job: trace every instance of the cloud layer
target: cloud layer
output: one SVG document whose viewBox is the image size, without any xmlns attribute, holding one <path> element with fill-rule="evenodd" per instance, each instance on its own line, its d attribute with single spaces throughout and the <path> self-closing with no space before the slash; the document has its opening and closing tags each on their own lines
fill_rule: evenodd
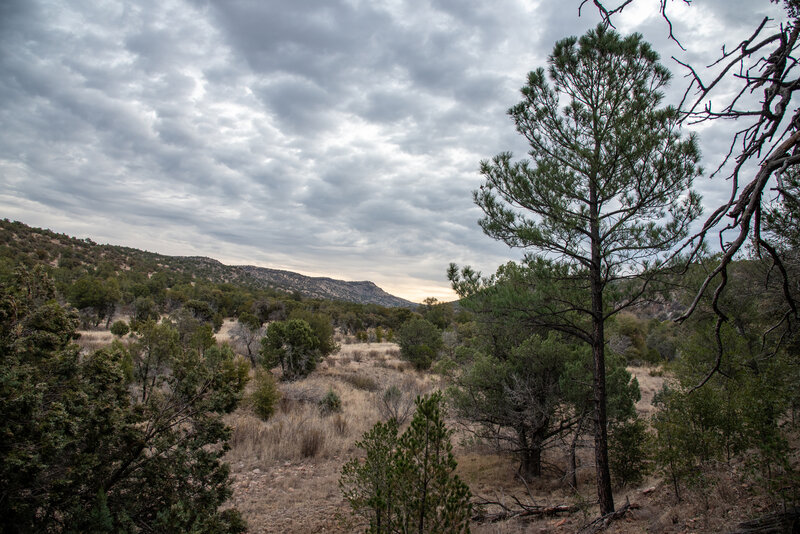
<svg viewBox="0 0 800 534">
<path fill-rule="evenodd" d="M 499 0 L 493 3 L 458 0 L 405 1 L 327 0 L 282 1 L 226 0 L 45 1 L 7 0 L 0 5 L 0 215 L 62 232 L 169 254 L 201 254 L 229 263 L 247 263 L 353 280 L 370 279 L 393 294 L 418 301 L 426 296 L 449 297 L 444 271 L 449 262 L 470 263 L 486 270 L 521 254 L 484 237 L 476 223 L 481 213 L 471 202 L 471 191 L 481 183 L 477 162 L 507 149 L 521 155 L 526 151 L 504 111 L 515 102 L 527 71 L 544 64 L 555 40 L 583 32 L 598 21 L 595 12 L 577 16 L 578 1 Z M 749 1 L 714 0 L 675 9 L 676 28 L 694 61 L 708 59 L 724 41 L 736 45 L 760 17 Z M 620 21 L 621 31 L 643 31 L 664 57 L 681 52 L 666 40 L 665 25 L 648 11 L 630 9 Z M 702 134 L 704 152 L 712 158 L 727 147 L 713 128 Z M 710 203 L 725 193 L 725 184 L 697 183 Z M 765 0 L 763 10 L 777 9 Z"/>
</svg>

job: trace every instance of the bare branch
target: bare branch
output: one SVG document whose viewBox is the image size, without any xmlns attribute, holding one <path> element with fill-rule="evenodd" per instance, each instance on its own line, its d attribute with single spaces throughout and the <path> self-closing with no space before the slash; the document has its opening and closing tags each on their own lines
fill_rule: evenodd
<svg viewBox="0 0 800 534">
<path fill-rule="evenodd" d="M 722 46 L 720 56 L 701 70 L 673 56 L 674 61 L 686 70 L 687 86 L 680 103 L 681 121 L 687 124 L 697 124 L 720 119 L 742 121 L 745 125 L 733 135 L 728 152 L 711 176 L 716 176 L 733 160 L 733 167 L 727 176 L 730 181 L 730 198 L 709 216 L 700 230 L 688 238 L 677 254 L 688 249 L 690 260 L 695 259 L 712 232 L 716 232 L 723 252 L 719 265 L 708 274 L 692 302 L 678 321 L 683 322 L 696 311 L 711 286 L 716 286 L 710 305 L 717 317 L 715 328 L 718 352 L 714 367 L 700 385 L 706 383 L 720 368 L 722 356 L 720 330 L 727 317 L 720 304 L 720 296 L 727 282 L 727 269 L 749 240 L 755 244 L 756 250 L 765 249 L 782 279 L 782 292 L 787 308 L 783 318 L 765 334 L 772 332 L 781 324 L 791 327 L 791 317 L 797 318 L 799 306 L 789 289 L 789 276 L 781 255 L 762 236 L 761 214 L 766 188 L 775 178 L 800 164 L 800 114 L 794 99 L 800 88 L 800 78 L 796 74 L 798 43 L 800 25 L 797 10 L 787 10 L 786 19 L 776 26 L 770 26 L 770 18 L 763 18 L 750 35 L 733 48 Z M 612 8 L 601 0 L 592 0 L 604 24 L 613 26 L 613 18 L 633 2 L 625 1 Z M 680 45 L 673 33 L 673 27 L 666 10 L 667 0 L 660 0 L 659 12 L 668 24 L 671 39 Z M 725 96 L 723 91 L 730 80 L 740 85 L 731 95 Z M 733 240 L 728 240 L 723 234 L 732 230 L 737 231 Z M 714 98 L 725 98 L 721 106 L 711 104 Z M 745 176 L 754 162 L 757 166 L 751 177 Z M 589 0 L 580 3 L 581 9 Z M 761 99 L 750 98 L 761 94 Z"/>
</svg>

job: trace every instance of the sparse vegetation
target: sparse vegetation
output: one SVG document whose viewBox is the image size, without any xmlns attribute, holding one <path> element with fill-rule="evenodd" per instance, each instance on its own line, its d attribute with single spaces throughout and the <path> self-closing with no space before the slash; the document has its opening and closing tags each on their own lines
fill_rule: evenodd
<svg viewBox="0 0 800 534">
<path fill-rule="evenodd" d="M 301 455 L 305 458 L 314 458 L 320 453 L 323 447 L 325 439 L 325 434 L 320 429 L 313 427 L 302 430 L 301 439 Z"/>
<path fill-rule="evenodd" d="M 707 273 L 715 271 L 719 258 L 697 256 L 684 274 L 674 275 L 642 262 L 641 240 L 671 238 L 659 225 L 629 227 L 622 239 L 638 245 L 604 275 L 601 335 L 586 290 L 594 262 L 564 265 L 564 248 L 583 239 L 582 226 L 569 226 L 561 240 L 555 226 L 541 226 L 541 212 L 529 221 L 514 202 L 530 193 L 557 193 L 555 215 L 563 223 L 564 193 L 581 192 L 577 176 L 559 174 L 548 154 L 518 167 L 503 155 L 481 167 L 488 182 L 476 195 L 488 234 L 513 243 L 547 248 L 556 255 L 505 265 L 487 280 L 468 269 L 448 273 L 464 299 L 454 304 L 428 299 L 416 310 L 307 298 L 297 287 L 285 292 L 248 273 L 204 258 L 173 258 L 71 238 L 5 220 L 0 223 L 0 438 L 1 531 L 153 531 L 242 532 L 247 526 L 272 532 L 367 531 L 495 532 L 579 531 L 598 513 L 590 487 L 599 481 L 589 435 L 608 431 L 608 462 L 615 491 L 624 492 L 638 510 L 613 527 L 617 532 L 730 531 L 740 519 L 800 502 L 797 412 L 800 408 L 796 309 L 785 306 L 798 296 L 798 177 L 794 172 L 781 177 L 779 199 L 761 218 L 763 236 L 752 256 L 729 263 L 723 290 L 695 301 L 695 315 L 681 324 L 668 320 L 690 303 Z M 543 76 L 533 73 L 512 116 L 533 146 L 545 139 L 525 128 L 546 116 L 547 106 L 524 105 L 549 95 Z M 606 374 L 607 424 L 593 425 L 598 405 L 591 390 L 598 368 Z M 605 363 L 599 367 L 571 337 L 603 343 Z M 445 420 L 440 393 L 421 398 L 407 431 L 417 394 L 448 387 L 451 418 Z M 488 497 L 470 522 L 470 489 Z M 553 171 L 559 180 L 531 192 L 527 185 Z M 359 518 L 344 517 L 336 479 Z M 635 304 L 643 280 L 652 292 L 645 303 Z M 565 113 L 580 123 L 583 108 L 572 106 Z M 637 186 L 617 209 L 649 188 Z M 280 383 L 266 367 L 281 366 Z M 687 171 L 695 156 L 686 145 Z M 641 378 L 643 402 L 633 372 Z M 641 145 L 625 139 L 625 149 Z"/>
<path fill-rule="evenodd" d="M 382 418 L 387 421 L 391 420 L 395 422 L 398 427 L 402 426 L 406 421 L 412 412 L 414 405 L 414 400 L 415 396 L 408 391 L 405 391 L 396 385 L 390 385 L 382 394 L 380 398 L 381 402 L 379 406 Z"/>
</svg>

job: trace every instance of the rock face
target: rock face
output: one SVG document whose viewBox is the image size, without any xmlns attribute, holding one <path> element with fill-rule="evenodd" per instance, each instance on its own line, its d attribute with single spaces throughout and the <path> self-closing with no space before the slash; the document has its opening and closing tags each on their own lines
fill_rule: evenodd
<svg viewBox="0 0 800 534">
<path fill-rule="evenodd" d="M 361 303 L 377 304 L 388 307 L 415 307 L 414 303 L 389 294 L 370 281 L 360 281 L 350 282 L 324 277 L 309 277 L 294 272 L 251 266 L 241 266 L 235 267 L 254 281 L 259 281 L 274 287 L 292 292 L 296 291 L 307 297 Z"/>
</svg>

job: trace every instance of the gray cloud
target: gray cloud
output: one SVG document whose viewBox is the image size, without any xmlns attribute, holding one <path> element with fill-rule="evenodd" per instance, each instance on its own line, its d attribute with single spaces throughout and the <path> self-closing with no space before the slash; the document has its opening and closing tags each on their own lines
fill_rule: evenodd
<svg viewBox="0 0 800 534">
<path fill-rule="evenodd" d="M 396 2 L 356 0 L 279 1 L 203 0 L 52 2 L 6 0 L 0 4 L 0 193 L 2 215 L 54 230 L 171 254 L 202 254 L 237 263 L 252 263 L 350 279 L 372 279 L 389 290 L 412 299 L 448 294 L 444 273 L 448 262 L 471 263 L 485 271 L 522 254 L 484 237 L 476 223 L 481 213 L 472 203 L 470 192 L 481 184 L 477 162 L 507 149 L 522 157 L 527 148 L 504 111 L 516 102 L 527 71 L 543 65 L 556 39 L 579 34 L 598 22 L 596 12 L 577 17 L 577 5 L 529 0 Z M 748 15 L 749 2 L 707 1 L 691 7 L 720 22 L 700 24 L 678 14 L 675 25 L 692 59 L 701 62 L 715 51 L 706 46 L 747 31 L 761 14 Z M 665 58 L 680 53 L 657 18 L 626 16 L 619 29 L 642 31 Z M 727 129 L 715 127 L 701 133 L 704 153 L 712 159 L 727 148 Z M 701 181 L 698 186 L 712 203 L 725 196 L 726 183 Z M 677 76 L 670 98 L 680 94 L 683 84 Z"/>
</svg>

